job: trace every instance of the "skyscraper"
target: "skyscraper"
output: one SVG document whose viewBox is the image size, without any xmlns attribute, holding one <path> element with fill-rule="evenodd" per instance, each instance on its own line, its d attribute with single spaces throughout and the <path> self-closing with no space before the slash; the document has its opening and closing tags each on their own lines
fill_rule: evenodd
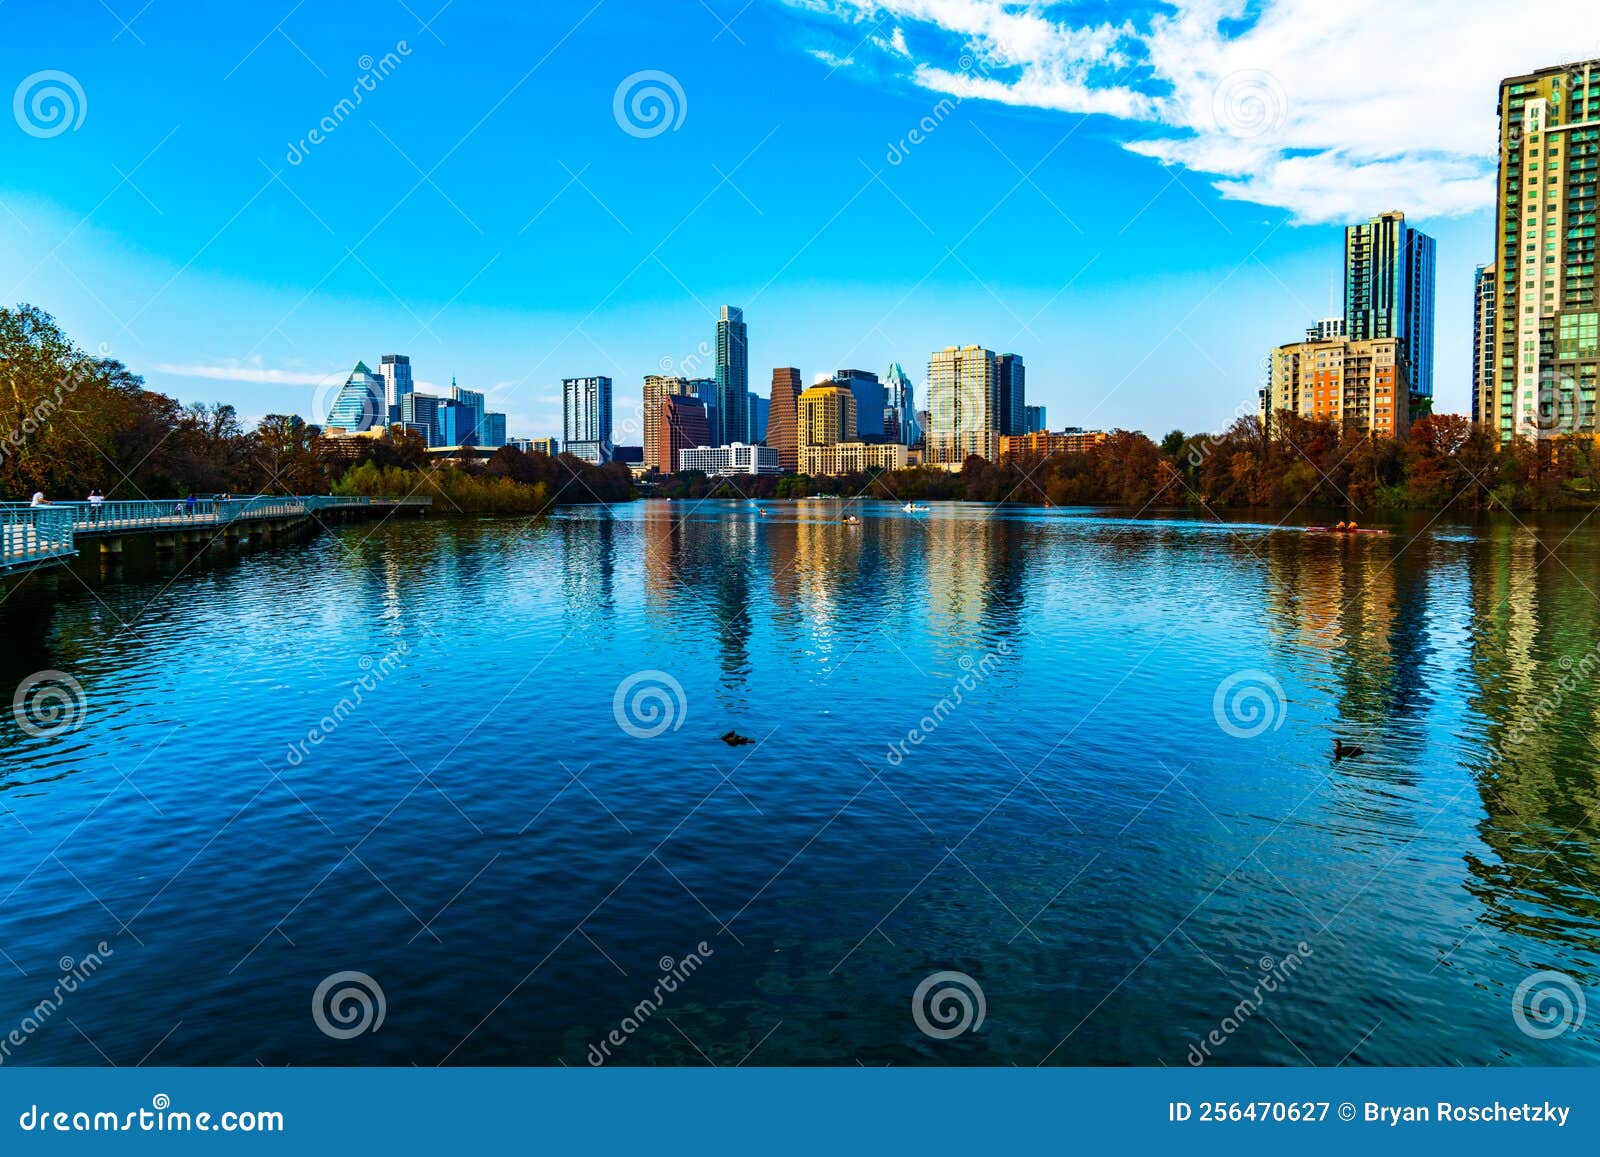
<svg viewBox="0 0 1600 1157">
<path fill-rule="evenodd" d="M 1003 435 L 1014 436 L 1026 433 L 1025 368 L 1021 355 L 1007 353 L 998 355 L 995 360 L 998 383 L 999 414 L 998 419 L 999 432 Z"/>
<path fill-rule="evenodd" d="M 1494 385 L 1498 405 L 1483 416 L 1505 438 L 1596 431 L 1595 397 L 1600 365 L 1600 317 L 1596 301 L 1594 216 L 1600 125 L 1600 58 L 1502 80 L 1499 93 L 1500 141 L 1497 214 Z"/>
<path fill-rule="evenodd" d="M 326 416 L 326 425 L 354 432 L 368 430 L 387 421 L 388 411 L 384 396 L 385 386 L 384 379 L 375 374 L 362 362 L 358 362 L 336 396 Z"/>
<path fill-rule="evenodd" d="M 458 420 L 459 441 L 449 441 L 443 444 L 482 444 L 484 419 L 486 411 L 485 397 L 482 392 L 459 388 L 452 376 L 450 400 L 463 410 L 463 414 Z"/>
<path fill-rule="evenodd" d="M 854 394 L 857 429 L 857 436 L 864 440 L 880 440 L 884 436 L 883 413 L 887 400 L 885 388 L 874 372 L 856 369 L 840 369 L 833 374 L 834 383 L 849 389 Z"/>
<path fill-rule="evenodd" d="M 1474 281 L 1474 304 L 1471 417 L 1474 423 L 1492 423 L 1498 436 L 1499 429 L 1498 416 L 1499 404 L 1494 388 L 1494 365 L 1497 350 L 1496 329 L 1496 305 L 1497 283 L 1496 264 L 1477 266 Z"/>
<path fill-rule="evenodd" d="M 613 418 L 612 379 L 604 376 L 563 379 L 563 443 L 565 452 L 593 463 L 604 464 L 610 460 Z"/>
<path fill-rule="evenodd" d="M 1433 382 L 1435 239 L 1407 226 L 1403 212 L 1389 211 L 1346 229 L 1345 266 L 1345 337 L 1355 342 L 1395 337 L 1402 340 L 1412 407 L 1424 410 L 1432 402 Z"/>
<path fill-rule="evenodd" d="M 857 440 L 857 401 L 854 393 L 844 384 L 825 380 L 804 391 L 798 400 L 799 430 L 798 440 L 801 447 L 830 445 Z"/>
<path fill-rule="evenodd" d="M 379 374 L 384 379 L 387 422 L 400 422 L 402 400 L 404 396 L 413 392 L 412 368 L 409 356 L 400 354 L 385 354 L 381 356 Z"/>
<path fill-rule="evenodd" d="M 507 418 L 504 412 L 485 412 L 479 432 L 478 445 L 488 448 L 498 448 L 507 444 Z"/>
<path fill-rule="evenodd" d="M 773 369 L 766 444 L 777 450 L 782 471 L 794 474 L 799 468 L 798 439 L 798 402 L 801 392 L 801 374 L 799 368 L 783 367 Z"/>
<path fill-rule="evenodd" d="M 770 405 L 769 399 L 760 396 L 758 392 L 754 391 L 747 394 L 747 405 L 748 409 L 746 431 L 750 444 L 760 444 L 764 442 L 768 422 Z"/>
<path fill-rule="evenodd" d="M 913 383 L 899 363 L 890 363 L 883 376 L 888 398 L 887 407 L 895 412 L 896 439 L 901 445 L 914 446 L 922 440 L 922 431 L 919 424 L 915 404 Z"/>
<path fill-rule="evenodd" d="M 1047 427 L 1046 407 L 1042 405 L 1026 405 L 1025 410 L 1025 434 L 1031 434 L 1045 431 Z"/>
<path fill-rule="evenodd" d="M 442 400 L 434 395 L 413 391 L 401 397 L 399 421 L 421 431 L 428 446 L 442 445 L 439 412 Z"/>
<path fill-rule="evenodd" d="M 706 406 L 698 397 L 671 394 L 663 396 L 657 419 L 658 427 L 654 440 L 658 458 L 654 465 L 660 473 L 669 474 L 680 468 L 679 459 L 680 451 L 709 445 L 711 436 L 706 416 Z"/>
<path fill-rule="evenodd" d="M 709 392 L 704 388 L 709 379 L 690 379 L 669 375 L 646 375 L 643 386 L 642 421 L 643 461 L 646 467 L 658 469 L 670 474 L 676 466 L 670 463 L 664 466 L 659 464 L 668 461 L 663 458 L 657 443 L 663 402 L 667 396 L 686 396 L 697 397 L 704 402 L 710 396 L 714 396 L 714 381 Z"/>
<path fill-rule="evenodd" d="M 963 347 L 948 347 L 931 355 L 929 370 L 930 425 L 927 436 L 926 462 L 959 467 L 973 453 L 994 462 L 998 458 L 999 381 L 994 353 L 975 344 Z"/>
<path fill-rule="evenodd" d="M 716 378 L 717 388 L 715 426 L 712 432 L 716 446 L 749 441 L 746 434 L 748 379 L 747 331 L 741 308 L 723 305 L 716 327 Z"/>
</svg>

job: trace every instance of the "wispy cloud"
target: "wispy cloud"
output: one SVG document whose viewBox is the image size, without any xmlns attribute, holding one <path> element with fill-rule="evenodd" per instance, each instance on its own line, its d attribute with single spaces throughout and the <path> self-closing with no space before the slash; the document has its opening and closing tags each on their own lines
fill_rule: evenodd
<svg viewBox="0 0 1600 1157">
<path fill-rule="evenodd" d="M 345 379 L 347 371 L 333 371 L 319 373 L 266 368 L 256 365 L 159 364 L 153 367 L 153 372 L 175 376 L 244 383 L 298 386 L 319 386 Z"/>
<path fill-rule="evenodd" d="M 1349 0 L 1173 0 L 1120 20 L 1071 20 L 1073 8 L 1038 0 L 786 0 L 792 6 L 853 27 L 894 28 L 879 58 L 886 72 L 936 92 L 1006 104 L 1117 118 L 1131 129 L 1124 145 L 1133 152 L 1209 175 L 1221 196 L 1288 209 L 1300 223 L 1340 220 L 1398 207 L 1421 217 L 1472 212 L 1492 203 L 1497 136 L 1496 93 L 1500 78 L 1584 56 L 1600 56 L 1600 25 L 1591 0 L 1542 0 L 1526 20 L 1510 16 L 1502 0 Z M 882 38 L 882 32 L 864 37 L 861 51 Z"/>
</svg>

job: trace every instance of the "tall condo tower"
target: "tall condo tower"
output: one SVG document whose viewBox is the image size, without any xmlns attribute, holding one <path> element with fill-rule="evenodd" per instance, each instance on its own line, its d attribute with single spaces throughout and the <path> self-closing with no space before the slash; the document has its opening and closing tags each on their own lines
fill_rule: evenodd
<svg viewBox="0 0 1600 1157">
<path fill-rule="evenodd" d="M 749 441 L 745 427 L 747 416 L 748 373 L 747 332 L 741 308 L 723 305 L 716 325 L 716 377 L 717 389 L 715 426 L 712 433 L 716 446 Z"/>
<path fill-rule="evenodd" d="M 1595 401 L 1600 362 L 1600 318 L 1596 298 L 1594 217 L 1600 149 L 1600 58 L 1503 79 L 1499 92 L 1500 142 L 1494 267 L 1499 281 L 1494 303 L 1494 381 L 1483 389 L 1496 403 L 1482 416 L 1504 439 L 1596 431 Z"/>
<path fill-rule="evenodd" d="M 1025 371 L 1023 359 L 1020 355 L 1005 353 L 996 356 L 996 367 L 998 382 L 999 416 L 999 432 L 1004 435 L 1016 436 L 1026 433 Z"/>
<path fill-rule="evenodd" d="M 1413 410 L 1426 410 L 1433 393 L 1434 316 L 1436 245 L 1432 237 L 1406 225 L 1404 213 L 1393 210 L 1346 229 L 1345 264 L 1345 336 L 1352 341 L 1400 338 Z"/>
<path fill-rule="evenodd" d="M 612 380 L 604 376 L 563 379 L 563 444 L 566 452 L 595 464 L 604 464 L 611 459 L 611 434 L 613 419 Z"/>
<path fill-rule="evenodd" d="M 925 457 L 930 464 L 958 466 L 971 454 L 995 461 L 999 455 L 999 381 L 995 353 L 976 345 L 962 347 L 949 347 L 931 354 L 928 383 L 930 414 Z"/>
<path fill-rule="evenodd" d="M 1474 423 L 1491 423 L 1498 432 L 1498 401 L 1494 393 L 1494 365 L 1496 354 L 1496 311 L 1497 277 L 1495 263 L 1477 266 L 1474 278 L 1474 302 L 1471 417 Z"/>
</svg>

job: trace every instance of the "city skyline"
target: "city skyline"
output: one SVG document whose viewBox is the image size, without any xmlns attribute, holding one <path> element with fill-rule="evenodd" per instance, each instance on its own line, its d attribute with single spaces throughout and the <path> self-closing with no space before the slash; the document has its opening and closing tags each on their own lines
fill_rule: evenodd
<svg viewBox="0 0 1600 1157">
<path fill-rule="evenodd" d="M 244 418 L 310 410 L 313 395 L 344 379 L 354 349 L 404 349 L 429 370 L 415 388 L 436 393 L 450 374 L 478 384 L 522 435 L 559 430 L 563 377 L 604 374 L 619 383 L 618 410 L 636 407 L 643 376 L 696 360 L 723 301 L 740 301 L 761 335 L 751 353 L 758 383 L 772 367 L 921 366 L 924 351 L 967 339 L 1026 355 L 1030 394 L 1054 413 L 1100 427 L 1217 429 L 1260 384 L 1259 351 L 1330 309 L 1338 292 L 1321 256 L 1343 226 L 1398 207 L 1439 242 L 1436 393 L 1441 411 L 1469 412 L 1472 271 L 1493 253 L 1494 93 L 1500 79 L 1581 53 L 1549 26 L 1485 38 L 1465 57 L 1411 62 L 1423 82 L 1469 98 L 1455 128 L 1416 105 L 1411 150 L 1437 145 L 1448 160 L 1414 166 L 1374 160 L 1368 183 L 1315 171 L 1297 194 L 1277 150 L 1320 112 L 1316 76 L 1288 68 L 1266 35 L 1284 22 L 1280 3 L 1212 32 L 1232 68 L 1258 70 L 1268 121 L 1237 138 L 1264 159 L 1260 175 L 1221 173 L 1192 147 L 1162 156 L 1133 147 L 1123 86 L 1094 82 L 1036 93 L 1019 82 L 1059 55 L 1072 25 L 971 3 L 950 8 L 987 14 L 962 27 L 906 2 L 883 5 L 885 47 L 863 36 L 855 5 L 773 3 L 719 16 L 694 3 L 621 17 L 607 6 L 489 14 L 448 10 L 429 26 L 394 4 L 374 3 L 270 29 L 237 12 L 200 31 L 155 7 L 122 29 L 73 39 L 51 63 L 83 88 L 83 123 L 54 137 L 7 129 L 0 205 L 0 281 L 12 301 L 34 301 L 176 398 L 234 403 Z M 681 122 L 660 133 L 627 121 L 623 81 L 655 69 L 682 91 Z M 1411 89 L 1373 72 L 1379 106 L 1411 108 Z M 1491 12 L 1477 3 L 1452 13 L 1451 38 L 1467 38 Z M 677 189 L 631 179 L 641 166 L 687 173 Z M 1129 43 L 1153 44 L 1152 17 L 1130 6 Z M 351 89 L 348 72 L 373 84 L 353 111 L 329 113 Z M 540 50 L 510 62 L 484 48 L 512 37 Z M 5 19 L 25 39 L 38 16 L 12 9 Z M 388 174 L 352 198 L 350 171 Z M 752 95 L 720 109 L 710 95 L 730 85 Z M 978 64 L 963 74 L 952 46 L 964 36 Z M 582 62 L 598 43 L 617 67 L 595 70 Z M 1345 53 L 1347 17 L 1321 35 Z M 118 73 L 135 67 L 146 81 L 121 94 Z M 532 125 L 543 147 L 531 158 L 519 146 Z M 828 180 L 794 182 L 796 159 Z M 36 71 L 7 65 L 14 87 Z M 1351 140 L 1357 158 L 1384 142 Z"/>
</svg>

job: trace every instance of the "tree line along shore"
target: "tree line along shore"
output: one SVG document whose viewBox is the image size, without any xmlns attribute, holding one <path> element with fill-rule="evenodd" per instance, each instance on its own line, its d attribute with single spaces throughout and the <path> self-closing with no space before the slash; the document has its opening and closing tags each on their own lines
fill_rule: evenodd
<svg viewBox="0 0 1600 1157">
<path fill-rule="evenodd" d="M 638 497 L 783 499 L 825 494 L 906 501 L 956 500 L 1058 505 L 1120 505 L 1211 508 L 1339 508 L 1366 515 L 1385 510 L 1448 509 L 1461 511 L 1588 509 L 1600 493 L 1600 445 L 1588 436 L 1505 444 L 1461 415 L 1429 414 L 1416 422 L 1402 442 L 1284 413 L 1266 431 L 1254 415 L 1240 416 L 1221 434 L 1170 432 L 1158 443 L 1139 431 L 1118 430 L 1086 452 L 996 463 L 972 456 L 959 471 L 922 467 L 825 479 L 793 475 L 717 478 L 690 470 L 637 487 L 625 464 L 595 466 L 568 455 L 548 456 L 503 446 L 484 462 L 432 461 L 420 437 L 399 427 L 351 448 L 351 439 L 328 439 L 296 414 L 268 414 L 248 430 L 230 405 L 185 404 L 145 387 L 143 379 L 119 361 L 80 350 L 45 311 L 25 305 L 0 310 L 0 494 L 19 501 L 38 490 L 55 499 L 80 499 L 97 489 L 109 499 L 167 498 L 214 492 L 433 496 L 438 513 L 538 514 L 556 505 L 623 501 Z"/>
</svg>

